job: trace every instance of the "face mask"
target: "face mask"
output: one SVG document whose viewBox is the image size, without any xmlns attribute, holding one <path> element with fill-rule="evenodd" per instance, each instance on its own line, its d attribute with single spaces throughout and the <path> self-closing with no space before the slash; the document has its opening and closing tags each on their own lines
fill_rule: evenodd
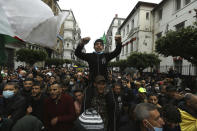
<svg viewBox="0 0 197 131">
<path fill-rule="evenodd" d="M 77 80 L 77 82 L 80 82 L 80 80 Z"/>
<path fill-rule="evenodd" d="M 147 121 L 149 124 L 153 129 L 154 130 L 149 129 L 149 131 L 163 131 L 163 128 L 155 127 L 151 126 L 153 125 L 149 123 L 151 122 Z"/>
<path fill-rule="evenodd" d="M 154 127 L 154 131 L 163 131 L 163 128 Z"/>
<path fill-rule="evenodd" d="M 97 54 L 103 54 L 103 52 L 94 52 Z"/>
<path fill-rule="evenodd" d="M 71 80 L 69 83 L 70 85 L 74 85 L 74 84 Z"/>
<path fill-rule="evenodd" d="M 12 91 L 6 90 L 8 91 L 3 91 L 3 97 L 7 99 L 8 98 L 10 98 L 14 96 L 14 91 Z"/>
<path fill-rule="evenodd" d="M 155 89 L 158 93 L 160 91 L 159 87 L 155 87 Z"/>
<path fill-rule="evenodd" d="M 22 76 L 23 75 L 19 74 L 19 78 L 22 78 Z"/>
</svg>

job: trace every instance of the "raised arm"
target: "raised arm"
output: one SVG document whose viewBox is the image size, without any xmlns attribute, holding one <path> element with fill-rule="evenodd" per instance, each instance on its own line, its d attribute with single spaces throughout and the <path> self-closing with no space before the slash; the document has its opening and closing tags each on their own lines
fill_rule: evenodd
<svg viewBox="0 0 197 131">
<path fill-rule="evenodd" d="M 86 38 L 82 38 L 75 51 L 75 55 L 79 58 L 83 60 L 86 60 L 87 58 L 86 54 L 87 56 L 87 54 L 82 52 L 82 50 L 86 44 L 90 41 L 90 37 L 84 37 Z"/>
<path fill-rule="evenodd" d="M 118 56 L 121 52 L 122 44 L 121 40 L 121 36 L 120 35 L 116 35 L 115 38 L 116 43 L 116 47 L 114 51 L 110 53 L 109 54 L 109 58 L 108 56 L 109 60 L 110 60 Z"/>
</svg>

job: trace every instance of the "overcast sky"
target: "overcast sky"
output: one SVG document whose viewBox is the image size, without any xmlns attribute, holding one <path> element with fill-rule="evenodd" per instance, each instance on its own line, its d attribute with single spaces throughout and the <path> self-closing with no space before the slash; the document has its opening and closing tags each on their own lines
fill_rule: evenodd
<svg viewBox="0 0 197 131">
<path fill-rule="evenodd" d="M 85 46 L 86 50 L 86 52 L 92 52 L 93 50 L 93 42 L 97 39 L 103 36 L 104 32 L 106 33 L 112 21 L 115 16 L 117 13 L 119 18 L 126 18 L 132 10 L 136 4 L 137 4 L 138 0 L 67 0 L 59 0 L 59 5 L 61 9 L 72 10 L 74 14 L 76 20 L 81 30 L 81 37 L 87 37 L 87 36 L 91 37 L 91 41 Z M 141 0 L 141 1 L 158 3 L 162 1 L 163 0 Z"/>
</svg>

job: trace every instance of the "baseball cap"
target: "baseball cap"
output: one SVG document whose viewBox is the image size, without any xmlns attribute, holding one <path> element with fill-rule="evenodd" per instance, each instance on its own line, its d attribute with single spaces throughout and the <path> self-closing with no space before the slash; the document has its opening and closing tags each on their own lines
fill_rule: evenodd
<svg viewBox="0 0 197 131">
<path fill-rule="evenodd" d="M 142 87 L 141 86 L 138 90 L 138 92 L 142 93 L 146 93 L 146 89 Z"/>
<path fill-rule="evenodd" d="M 105 76 L 99 75 L 95 78 L 95 82 L 97 83 L 102 81 L 105 82 L 106 82 L 105 78 L 103 77 Z"/>
</svg>

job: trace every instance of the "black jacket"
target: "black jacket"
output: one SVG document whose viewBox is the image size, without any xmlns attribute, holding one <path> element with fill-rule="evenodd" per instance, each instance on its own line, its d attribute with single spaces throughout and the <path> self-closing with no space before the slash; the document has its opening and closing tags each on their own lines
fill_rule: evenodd
<svg viewBox="0 0 197 131">
<path fill-rule="evenodd" d="M 26 111 L 26 103 L 25 98 L 21 96 L 18 94 L 17 94 L 13 97 L 8 99 L 4 99 L 3 109 L 1 113 L 2 118 L 8 118 L 6 117 L 11 116 L 11 118 L 10 118 L 13 122 L 14 123 L 19 119 L 25 115 Z"/>
<path fill-rule="evenodd" d="M 107 80 L 107 65 L 110 60 L 116 57 L 120 54 L 122 45 L 123 44 L 119 43 L 116 45 L 116 49 L 113 52 L 109 53 L 99 53 L 99 54 L 95 52 L 91 53 L 83 53 L 82 50 L 84 46 L 84 45 L 79 44 L 76 49 L 75 51 L 75 55 L 79 58 L 88 62 L 89 66 L 89 79 L 90 81 L 94 81 L 95 77 L 98 75 L 103 75 Z"/>
<path fill-rule="evenodd" d="M 30 103 L 30 104 L 32 107 L 33 111 L 32 111 L 31 115 L 35 116 L 40 120 L 43 122 L 44 120 L 44 102 L 47 97 L 46 95 L 42 94 L 41 95 L 41 96 L 39 100 L 34 100 L 32 96 Z"/>
</svg>

